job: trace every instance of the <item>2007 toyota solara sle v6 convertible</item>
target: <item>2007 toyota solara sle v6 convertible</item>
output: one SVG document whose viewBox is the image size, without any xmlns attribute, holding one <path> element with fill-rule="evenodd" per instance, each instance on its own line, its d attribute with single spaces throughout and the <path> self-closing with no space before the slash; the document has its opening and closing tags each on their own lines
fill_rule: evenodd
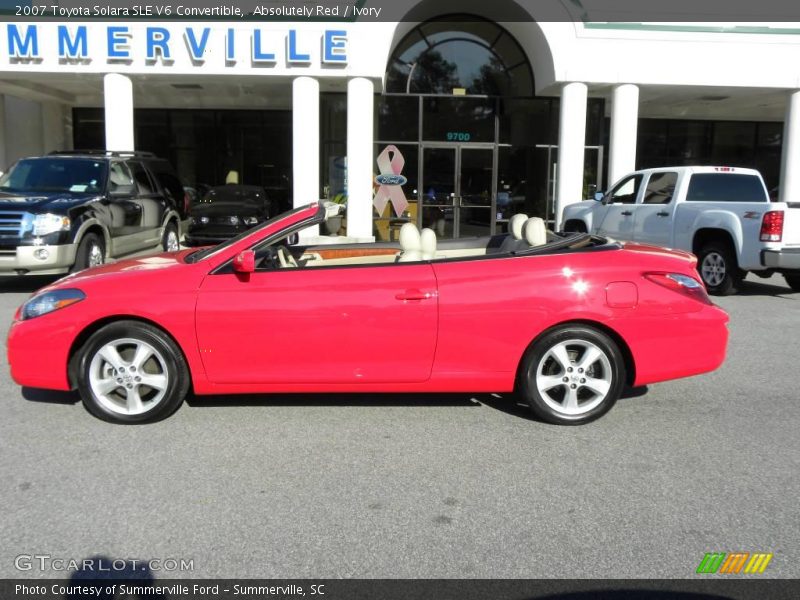
<svg viewBox="0 0 800 600">
<path fill-rule="evenodd" d="M 56 390 L 78 390 L 87 409 L 99 418 L 118 423 L 137 423 L 162 419 L 176 410 L 191 389 L 195 395 L 281 392 L 518 392 L 540 419 L 557 424 L 581 424 L 609 411 L 625 386 L 637 386 L 712 371 L 725 360 L 728 315 L 710 301 L 698 277 L 693 254 L 618 242 L 584 233 L 551 233 L 540 218 L 514 215 L 506 235 L 437 241 L 434 231 L 405 223 L 396 243 L 302 245 L 302 229 L 317 226 L 340 209 L 338 205 L 313 204 L 279 216 L 220 245 L 122 261 L 74 273 L 35 293 L 17 312 L 8 337 L 8 355 L 13 378 L 19 385 Z"/>
</svg>

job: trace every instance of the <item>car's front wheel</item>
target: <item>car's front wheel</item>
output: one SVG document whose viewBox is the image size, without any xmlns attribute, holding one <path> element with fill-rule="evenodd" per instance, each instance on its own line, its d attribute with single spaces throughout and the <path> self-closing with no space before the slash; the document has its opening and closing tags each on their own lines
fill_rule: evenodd
<svg viewBox="0 0 800 600">
<path fill-rule="evenodd" d="M 625 377 L 624 359 L 616 343 L 608 335 L 594 328 L 583 326 L 566 326 L 548 332 L 529 349 L 523 361 L 519 384 L 520 390 L 536 415 L 543 420 L 554 424 L 573 425 L 583 424 L 598 418 L 610 410 L 622 391 Z"/>
<path fill-rule="evenodd" d="M 102 239 L 97 235 L 93 233 L 87 233 L 80 242 L 76 251 L 76 257 L 75 262 L 71 271 L 76 272 L 91 267 L 102 265 L 105 261 L 105 245 Z"/>
<path fill-rule="evenodd" d="M 179 347 L 167 334 L 152 325 L 134 321 L 121 321 L 104 326 L 90 337 L 82 349 L 78 364 L 78 386 L 84 405 L 93 415 L 110 422 L 126 424 L 150 422 L 164 418 L 176 410 L 184 400 L 189 387 L 189 374 L 185 359 Z"/>
</svg>

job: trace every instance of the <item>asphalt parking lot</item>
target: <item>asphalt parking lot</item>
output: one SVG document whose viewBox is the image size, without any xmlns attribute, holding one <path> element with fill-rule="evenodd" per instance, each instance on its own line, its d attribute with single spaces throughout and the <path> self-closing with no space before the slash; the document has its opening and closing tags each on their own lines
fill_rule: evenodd
<svg viewBox="0 0 800 600">
<path fill-rule="evenodd" d="M 798 358 L 800 299 L 777 276 L 769 280 L 749 279 L 742 295 L 717 300 L 731 314 L 729 358 L 717 373 L 633 390 L 603 419 L 584 427 L 566 428 L 536 423 L 512 398 L 460 395 L 410 396 L 295 396 L 193 399 L 165 422 L 126 428 L 93 419 L 73 395 L 22 390 L 11 381 L 5 359 L 0 366 L 0 506 L 0 577 L 57 577 L 61 572 L 15 569 L 15 557 L 24 554 L 79 559 L 191 559 L 191 577 L 295 577 L 490 578 L 589 577 L 690 578 L 706 552 L 761 551 L 775 554 L 766 574 L 775 577 L 800 577 L 800 477 Z M 14 310 L 42 280 L 0 280 L 0 333 L 4 338 Z"/>
</svg>

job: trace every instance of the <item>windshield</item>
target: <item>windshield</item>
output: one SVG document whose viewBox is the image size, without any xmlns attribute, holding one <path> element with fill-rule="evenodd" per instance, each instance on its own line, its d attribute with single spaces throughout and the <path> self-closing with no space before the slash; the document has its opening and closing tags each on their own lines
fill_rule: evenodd
<svg viewBox="0 0 800 600">
<path fill-rule="evenodd" d="M 19 161 L 6 173 L 0 179 L 0 191 L 14 193 L 100 193 L 104 189 L 107 169 L 105 161 L 74 158 L 51 158 L 24 159 Z"/>
<path fill-rule="evenodd" d="M 230 239 L 217 245 L 191 253 L 184 259 L 188 263 L 194 263 L 211 257 L 231 246 L 248 236 L 269 226 L 280 220 L 297 213 L 308 209 L 308 206 L 295 209 L 272 218 L 253 228 L 245 231 Z"/>
</svg>

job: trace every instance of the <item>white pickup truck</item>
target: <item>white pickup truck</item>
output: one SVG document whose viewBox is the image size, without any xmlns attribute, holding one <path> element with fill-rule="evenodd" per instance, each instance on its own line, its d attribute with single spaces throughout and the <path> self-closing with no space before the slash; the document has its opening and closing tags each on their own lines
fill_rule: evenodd
<svg viewBox="0 0 800 600">
<path fill-rule="evenodd" d="M 573 204 L 564 208 L 563 229 L 567 231 L 586 231 L 623 241 L 634 241 L 690 251 L 698 256 L 698 271 L 709 292 L 718 295 L 733 294 L 748 271 L 766 278 L 777 272 L 783 274 L 788 285 L 795 291 L 800 291 L 800 203 L 771 202 L 761 175 L 756 170 L 730 167 L 683 167 L 645 169 L 626 175 L 605 194 L 597 193 L 594 199 Z"/>
</svg>

